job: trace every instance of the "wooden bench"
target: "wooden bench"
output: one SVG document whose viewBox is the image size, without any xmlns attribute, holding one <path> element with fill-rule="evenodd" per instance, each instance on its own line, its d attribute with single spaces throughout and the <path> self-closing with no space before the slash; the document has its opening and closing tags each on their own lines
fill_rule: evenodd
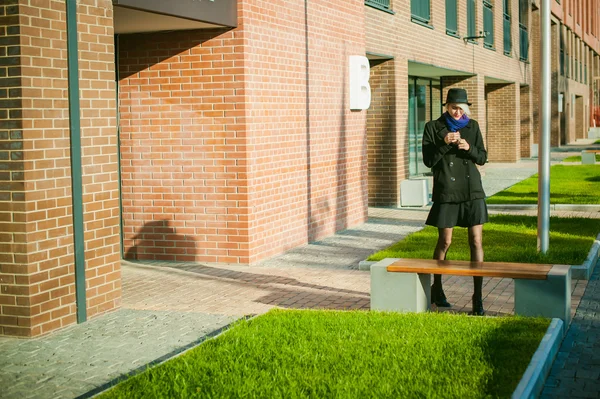
<svg viewBox="0 0 600 399">
<path fill-rule="evenodd" d="M 422 312 L 430 309 L 430 298 L 431 274 L 510 278 L 514 279 L 515 314 L 530 316 L 538 316 L 563 319 L 565 327 L 569 325 L 571 312 L 571 270 L 569 265 L 530 264 L 522 263 L 451 261 L 444 261 L 417 259 L 402 259 L 388 258 L 371 265 L 371 310 L 413 312 Z"/>
<path fill-rule="evenodd" d="M 596 160 L 596 154 L 600 153 L 600 149 L 589 149 L 585 150 L 581 150 L 581 156 L 582 164 L 595 164 Z"/>
</svg>

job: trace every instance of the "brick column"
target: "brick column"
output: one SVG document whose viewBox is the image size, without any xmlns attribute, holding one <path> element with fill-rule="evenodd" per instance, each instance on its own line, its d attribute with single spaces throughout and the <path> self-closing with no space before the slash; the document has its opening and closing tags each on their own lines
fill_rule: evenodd
<svg viewBox="0 0 600 399">
<path fill-rule="evenodd" d="M 488 160 L 494 162 L 515 162 L 519 160 L 521 154 L 520 145 L 521 127 L 520 104 L 520 91 L 519 84 L 486 84 L 488 115 L 487 130 L 487 142 Z"/>
<path fill-rule="evenodd" d="M 367 113 L 367 142 L 369 201 L 369 206 L 384 206 L 395 205 L 399 204 L 397 176 L 398 170 L 397 164 L 396 111 L 395 103 L 396 95 L 394 73 L 394 60 L 389 60 L 371 67 L 370 83 L 372 96 L 371 105 Z"/>
<path fill-rule="evenodd" d="M 527 158 L 531 157 L 531 146 L 533 143 L 533 137 L 532 98 L 531 86 L 521 86 L 520 89 L 520 156 L 523 158 Z"/>
<path fill-rule="evenodd" d="M 28 320 L 31 311 L 25 306 L 29 292 L 28 281 L 27 248 L 26 231 L 27 227 L 25 215 L 26 211 L 24 173 L 22 103 L 22 85 L 20 61 L 21 57 L 18 1 L 4 1 L 0 8 L 0 14 L 4 23 L 0 30 L 0 187 L 0 335 L 26 335 Z"/>
<path fill-rule="evenodd" d="M 0 258 L 0 335 L 37 336 L 74 323 L 76 318 L 71 175 L 71 154 L 69 133 L 67 43 L 65 2 L 31 2 L 3 1 L 10 25 L 0 30 L 5 45 L 3 53 L 12 55 L 2 59 L 7 66 L 0 68 L 3 83 L 9 98 L 0 103 L 11 119 L 4 121 L 0 137 L 4 142 L 0 148 L 2 189 L 0 193 Z M 89 0 L 78 3 L 78 29 L 82 155 L 86 298 L 87 317 L 91 317 L 119 306 L 121 297 L 119 227 L 118 174 L 112 9 L 111 0 Z"/>
</svg>

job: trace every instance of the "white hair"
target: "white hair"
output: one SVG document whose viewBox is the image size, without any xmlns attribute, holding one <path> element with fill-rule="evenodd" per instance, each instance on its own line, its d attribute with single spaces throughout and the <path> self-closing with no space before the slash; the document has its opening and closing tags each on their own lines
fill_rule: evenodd
<svg viewBox="0 0 600 399">
<path fill-rule="evenodd" d="M 470 116 L 471 112 L 469 106 L 465 103 L 456 103 L 455 105 L 461 108 L 467 116 Z M 449 108 L 450 103 L 449 103 L 447 104 L 446 105 L 446 110 L 449 111 L 448 106 Z"/>
</svg>

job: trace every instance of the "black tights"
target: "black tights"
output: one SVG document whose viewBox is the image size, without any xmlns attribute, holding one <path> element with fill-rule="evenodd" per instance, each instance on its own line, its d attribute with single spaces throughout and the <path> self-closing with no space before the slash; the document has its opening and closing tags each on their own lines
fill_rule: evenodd
<svg viewBox="0 0 600 399">
<path fill-rule="evenodd" d="M 468 232 L 470 251 L 470 261 L 483 262 L 484 258 L 484 254 L 482 244 L 482 225 L 477 225 L 468 228 Z M 433 259 L 440 260 L 445 260 L 449 248 L 452 240 L 453 228 L 438 228 L 438 240 L 434 252 Z M 483 277 L 473 277 L 474 287 L 474 296 L 481 299 L 482 293 L 482 289 Z M 434 274 L 434 285 L 441 286 L 442 282 L 441 274 Z"/>
</svg>

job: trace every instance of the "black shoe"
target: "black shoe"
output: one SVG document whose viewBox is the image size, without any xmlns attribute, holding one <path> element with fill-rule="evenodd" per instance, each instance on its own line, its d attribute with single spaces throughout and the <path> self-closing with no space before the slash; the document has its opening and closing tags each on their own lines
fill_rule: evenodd
<svg viewBox="0 0 600 399">
<path fill-rule="evenodd" d="M 473 308 L 472 315 L 479 316 L 484 316 L 485 312 L 483 306 L 483 302 L 481 297 L 477 298 L 476 298 L 474 294 L 472 298 L 473 304 Z"/>
<path fill-rule="evenodd" d="M 434 304 L 439 307 L 450 307 L 452 306 L 447 300 L 442 287 L 441 285 L 435 285 L 435 284 L 431 286 L 431 303 Z"/>
</svg>

